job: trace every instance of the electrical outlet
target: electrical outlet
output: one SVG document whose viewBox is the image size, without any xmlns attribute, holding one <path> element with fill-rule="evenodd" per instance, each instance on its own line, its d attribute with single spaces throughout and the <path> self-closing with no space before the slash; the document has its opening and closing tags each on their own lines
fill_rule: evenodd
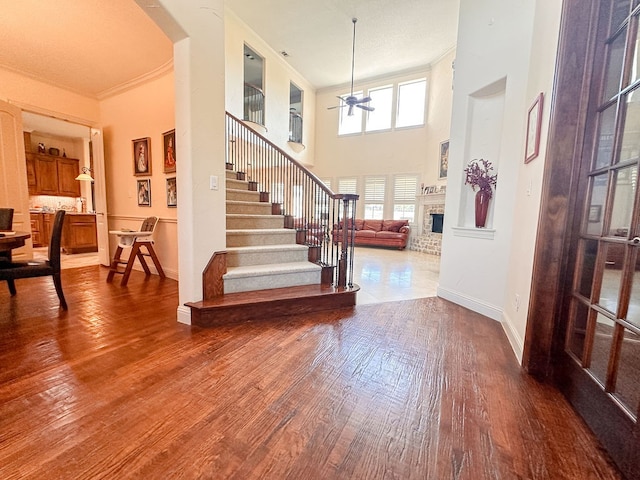
<svg viewBox="0 0 640 480">
<path fill-rule="evenodd" d="M 212 175 L 210 177 L 210 190 L 218 190 L 218 176 Z"/>
<path fill-rule="evenodd" d="M 520 296 L 521 295 L 517 294 L 515 296 L 515 306 L 516 312 L 519 311 L 520 305 Z"/>
</svg>

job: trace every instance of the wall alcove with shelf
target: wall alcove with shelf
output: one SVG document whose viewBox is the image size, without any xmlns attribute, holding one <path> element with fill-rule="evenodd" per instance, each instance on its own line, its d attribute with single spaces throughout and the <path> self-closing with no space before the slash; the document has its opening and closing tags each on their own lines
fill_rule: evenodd
<svg viewBox="0 0 640 480">
<path fill-rule="evenodd" d="M 503 78 L 471 94 L 468 99 L 467 128 L 464 157 L 468 162 L 474 159 L 484 159 L 490 161 L 493 167 L 493 174 L 499 173 L 499 165 L 504 114 L 506 83 L 506 78 Z M 475 228 L 475 198 L 477 190 L 473 191 L 470 185 L 464 185 L 464 176 L 462 182 L 460 209 L 458 223 L 453 229 L 454 235 L 467 237 L 492 238 L 494 233 L 493 216 L 494 207 L 499 198 L 497 189 L 494 193 L 489 205 L 489 212 L 487 217 L 486 228 Z M 501 179 L 498 175 L 498 186 Z"/>
</svg>

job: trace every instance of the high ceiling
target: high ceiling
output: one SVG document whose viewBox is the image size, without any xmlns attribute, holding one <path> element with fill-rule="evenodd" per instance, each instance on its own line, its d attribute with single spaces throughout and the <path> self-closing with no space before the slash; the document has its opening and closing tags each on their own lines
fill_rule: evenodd
<svg viewBox="0 0 640 480">
<path fill-rule="evenodd" d="M 356 80 L 378 76 L 390 72 L 410 69 L 428 64 L 453 47 L 456 40 L 459 0 L 272 0 L 266 1 L 244 0 L 227 0 L 227 6 L 278 52 L 285 51 L 290 55 L 285 59 L 317 88 L 349 83 L 350 79 L 352 28 L 351 17 L 357 17 Z M 136 80 L 171 67 L 173 44 L 133 0 L 0 0 L 0 67 L 96 98 L 102 98 Z"/>
</svg>

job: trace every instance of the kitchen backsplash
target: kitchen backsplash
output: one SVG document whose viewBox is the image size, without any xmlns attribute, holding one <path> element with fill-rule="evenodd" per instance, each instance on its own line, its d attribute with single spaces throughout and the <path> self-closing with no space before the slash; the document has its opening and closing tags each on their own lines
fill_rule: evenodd
<svg viewBox="0 0 640 480">
<path fill-rule="evenodd" d="M 29 208 L 33 211 L 53 212 L 60 209 L 72 212 L 80 212 L 82 209 L 82 201 L 81 197 L 73 198 L 75 197 L 48 196 L 44 195 L 40 195 L 38 196 L 30 196 Z"/>
</svg>

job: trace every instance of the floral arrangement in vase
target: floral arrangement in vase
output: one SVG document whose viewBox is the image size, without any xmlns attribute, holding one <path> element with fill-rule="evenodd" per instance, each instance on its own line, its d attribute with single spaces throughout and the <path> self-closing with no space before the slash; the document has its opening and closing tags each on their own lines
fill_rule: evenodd
<svg viewBox="0 0 640 480">
<path fill-rule="evenodd" d="M 497 187 L 497 174 L 492 174 L 493 168 L 491 162 L 484 159 L 472 159 L 464 170 L 465 174 L 465 184 L 471 185 L 472 190 L 477 191 L 475 201 L 475 217 L 476 227 L 481 228 L 485 227 L 488 210 L 489 201 L 492 197 L 493 193 L 493 189 Z"/>
</svg>

